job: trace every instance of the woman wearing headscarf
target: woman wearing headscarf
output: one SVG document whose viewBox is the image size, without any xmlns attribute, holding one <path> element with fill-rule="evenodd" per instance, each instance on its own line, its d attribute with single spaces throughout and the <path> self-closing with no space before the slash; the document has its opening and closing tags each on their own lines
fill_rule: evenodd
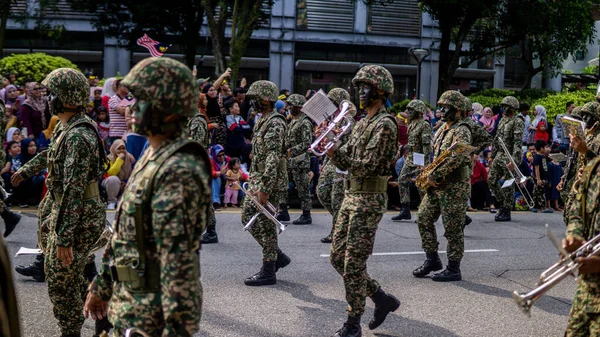
<svg viewBox="0 0 600 337">
<path fill-rule="evenodd" d="M 107 194 L 108 204 L 107 209 L 114 210 L 116 207 L 117 200 L 119 195 L 129 178 L 133 169 L 133 165 L 135 164 L 135 157 L 126 151 L 125 143 L 122 140 L 118 139 L 113 142 L 110 148 L 110 154 L 107 156 L 110 162 L 110 166 L 102 182 L 102 187 L 105 188 Z"/>
<path fill-rule="evenodd" d="M 117 78 L 113 77 L 108 79 L 107 79 L 104 84 L 101 95 L 102 99 L 102 104 L 106 109 L 106 111 L 109 111 L 109 108 L 108 103 L 111 97 L 113 97 L 116 93 L 116 88 L 114 87 L 114 83 L 116 79 Z"/>
<path fill-rule="evenodd" d="M 47 171 L 44 169 L 34 175 L 21 183 L 17 188 L 26 191 L 21 198 L 24 204 L 36 205 L 40 202 L 41 198 Z M 24 165 L 36 156 L 39 152 L 36 143 L 33 139 L 28 138 L 21 140 L 21 152 L 18 158 L 20 159 L 21 165 Z"/>
<path fill-rule="evenodd" d="M 225 154 L 223 146 L 217 144 L 212 147 L 210 151 L 211 156 L 212 168 L 212 195 L 213 205 L 216 211 L 221 209 L 221 197 L 220 199 L 222 182 L 228 169 L 228 165 L 229 159 Z"/>
<path fill-rule="evenodd" d="M 35 82 L 31 82 L 27 84 L 27 98 L 20 107 L 20 116 L 24 126 L 27 130 L 28 137 L 37 140 L 42 131 L 47 127 L 51 116 L 49 112 L 48 101 L 43 98 L 41 90 L 43 89 L 39 83 Z"/>
<path fill-rule="evenodd" d="M 494 129 L 495 121 L 493 117 L 493 112 L 491 111 L 493 110 L 488 107 L 486 107 L 483 111 L 483 112 L 479 120 L 479 122 L 482 126 L 488 133 L 492 133 Z"/>
<path fill-rule="evenodd" d="M 16 127 L 10 127 L 6 133 L 6 139 L 4 145 L 5 150 L 8 143 L 8 142 L 13 141 L 20 143 L 22 139 L 21 130 Z"/>
<path fill-rule="evenodd" d="M 15 107 L 15 105 L 17 101 L 18 94 L 16 86 L 15 86 L 11 84 L 11 85 L 6 86 L 3 90 L 4 90 L 3 94 L 0 98 L 4 101 L 6 107 Z"/>
<path fill-rule="evenodd" d="M 47 128 L 41 132 L 39 139 L 39 143 L 40 151 L 44 151 L 43 150 L 48 148 L 52 137 L 53 132 L 59 120 L 58 116 L 52 116 L 49 123 Z"/>
<path fill-rule="evenodd" d="M 482 116 L 482 115 L 484 108 L 482 105 L 482 104 L 476 102 L 475 104 L 474 102 L 472 106 L 473 110 L 473 116 L 475 121 L 478 121 Z"/>
<path fill-rule="evenodd" d="M 546 125 L 546 127 L 548 126 L 546 116 L 546 110 L 543 106 L 539 105 L 535 105 L 534 110 L 535 117 L 533 120 L 530 125 L 529 130 L 527 130 L 528 134 L 528 144 L 534 143 L 535 136 L 538 129 L 538 124 L 543 121 Z"/>
<path fill-rule="evenodd" d="M 227 138 L 227 128 L 225 119 L 226 115 L 226 112 L 223 106 L 222 98 L 218 96 L 217 89 L 212 85 L 214 84 L 209 83 L 204 87 L 203 92 L 206 96 L 207 100 L 206 113 L 211 123 L 215 123 L 220 126 L 214 130 L 212 137 L 212 143 L 221 145 L 224 147 L 226 146 Z"/>
</svg>

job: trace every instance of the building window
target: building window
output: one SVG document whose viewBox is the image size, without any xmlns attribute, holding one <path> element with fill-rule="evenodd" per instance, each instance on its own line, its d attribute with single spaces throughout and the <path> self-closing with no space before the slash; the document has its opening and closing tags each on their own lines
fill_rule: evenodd
<svg viewBox="0 0 600 337">
<path fill-rule="evenodd" d="M 419 36 L 421 29 L 421 12 L 418 6 L 418 0 L 403 0 L 405 1 L 383 2 L 377 1 L 368 8 L 368 21 L 367 32 L 375 34 L 407 36 Z"/>
<path fill-rule="evenodd" d="M 584 51 L 577 51 L 575 54 L 576 59 L 577 61 L 581 61 L 585 59 L 585 55 Z"/>
<path fill-rule="evenodd" d="M 354 29 L 354 1 L 342 0 L 330 0 L 326 1 L 320 0 L 298 0 L 296 11 L 296 28 L 299 29 L 346 32 L 351 33 Z"/>
</svg>

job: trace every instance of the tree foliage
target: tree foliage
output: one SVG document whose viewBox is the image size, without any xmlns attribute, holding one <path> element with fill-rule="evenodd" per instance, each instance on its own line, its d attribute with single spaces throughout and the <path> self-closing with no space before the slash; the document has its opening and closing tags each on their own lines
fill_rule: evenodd
<svg viewBox="0 0 600 337">
<path fill-rule="evenodd" d="M 70 68 L 78 70 L 77 66 L 67 59 L 62 57 L 52 56 L 42 53 L 32 53 L 28 54 L 14 54 L 10 56 L 2 58 L 0 61 L 0 74 L 4 74 L 10 72 L 15 72 L 18 83 L 23 83 L 27 78 L 37 82 L 41 82 L 50 72 L 58 68 Z"/>
</svg>

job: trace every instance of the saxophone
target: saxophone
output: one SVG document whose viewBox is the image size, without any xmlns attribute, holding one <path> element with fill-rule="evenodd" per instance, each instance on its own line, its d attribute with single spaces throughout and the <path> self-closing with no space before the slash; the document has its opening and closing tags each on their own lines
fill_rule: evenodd
<svg viewBox="0 0 600 337">
<path fill-rule="evenodd" d="M 468 145 L 455 142 L 447 149 L 442 152 L 432 163 L 425 167 L 417 177 L 415 183 L 416 186 L 423 191 L 427 191 L 430 187 L 428 183 L 428 178 L 429 174 L 433 172 L 441 166 L 448 158 L 457 156 L 458 155 L 463 155 L 467 156 L 475 151 L 475 147 Z"/>
</svg>

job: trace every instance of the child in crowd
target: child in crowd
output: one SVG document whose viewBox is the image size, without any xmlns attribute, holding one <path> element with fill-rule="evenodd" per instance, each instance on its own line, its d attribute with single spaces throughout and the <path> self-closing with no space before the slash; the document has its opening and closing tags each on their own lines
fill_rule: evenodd
<svg viewBox="0 0 600 337">
<path fill-rule="evenodd" d="M 11 128 L 16 127 L 18 122 L 16 115 L 13 113 L 13 109 L 11 108 L 6 108 L 5 111 L 5 116 L 7 123 L 5 129 L 5 131 L 7 131 Z"/>
<path fill-rule="evenodd" d="M 109 116 L 107 111 L 105 107 L 101 106 L 97 108 L 97 118 L 98 130 L 100 137 L 102 140 L 105 145 L 109 136 L 110 125 L 109 124 Z M 106 144 L 105 147 L 106 149 Z"/>
<path fill-rule="evenodd" d="M 238 207 L 238 191 L 239 193 L 243 173 L 240 168 L 240 158 L 231 158 L 228 164 L 228 169 L 226 173 L 226 183 L 224 199 L 223 204 L 224 207 Z"/>
<path fill-rule="evenodd" d="M 47 172 L 46 168 L 36 173 L 31 177 L 21 182 L 18 188 L 23 191 L 23 195 L 19 196 L 21 205 L 29 204 L 30 205 L 38 205 L 41 199 Z M 20 146 L 21 150 L 18 158 L 21 164 L 21 166 L 26 164 L 38 154 L 38 148 L 36 143 L 32 138 L 27 138 L 22 141 Z M 57 115 L 52 117 L 51 124 L 54 118 L 58 119 Z"/>
<path fill-rule="evenodd" d="M 85 107 L 87 116 L 94 120 L 95 120 L 96 116 L 96 113 L 93 100 L 92 102 L 91 100 Z"/>
<path fill-rule="evenodd" d="M 547 129 L 546 122 L 542 121 L 541 120 L 538 124 L 536 133 L 535 134 L 534 141 L 540 140 L 544 140 L 547 143 L 551 142 L 550 141 L 549 132 L 548 134 Z"/>
<path fill-rule="evenodd" d="M 246 122 L 240 115 L 240 111 L 239 104 L 231 98 L 230 100 L 226 101 L 224 105 L 228 113 L 226 117 L 227 131 L 227 141 L 225 149 L 226 155 L 240 158 L 242 149 L 246 142 L 245 139 L 245 135 L 249 134 L 252 130 L 250 126 Z"/>
<path fill-rule="evenodd" d="M 102 107 L 102 97 L 101 92 L 102 94 L 102 88 L 98 88 L 94 90 L 94 101 L 93 99 L 94 108 L 97 110 L 101 105 Z"/>
<path fill-rule="evenodd" d="M 549 177 L 547 161 L 546 157 L 550 149 L 545 140 L 537 140 L 535 143 L 535 147 L 536 153 L 533 160 L 534 174 L 535 186 L 534 184 L 533 196 L 534 208 L 531 209 L 532 212 L 537 212 L 538 209 L 546 209 L 541 212 L 543 213 L 552 213 L 553 211 L 551 208 L 547 207 L 547 191 L 546 186 L 548 186 L 548 179 Z"/>
<path fill-rule="evenodd" d="M 6 151 L 7 157 L 5 166 L 0 172 L 5 183 L 6 190 L 15 194 L 14 197 L 19 202 L 20 206 L 24 208 L 28 206 L 23 200 L 21 196 L 22 188 L 13 188 L 10 182 L 11 177 L 17 170 L 21 168 L 22 164 L 19 156 L 21 153 L 21 149 L 20 142 L 10 140 L 6 147 Z"/>
<path fill-rule="evenodd" d="M 562 167 L 560 163 L 548 157 L 547 159 L 548 163 L 549 175 L 549 185 L 547 188 L 547 208 L 552 209 L 559 212 L 564 210 L 559 206 L 560 192 L 555 188 L 559 183 L 563 174 Z M 552 149 L 551 153 L 560 153 L 560 149 L 558 148 Z"/>
</svg>

